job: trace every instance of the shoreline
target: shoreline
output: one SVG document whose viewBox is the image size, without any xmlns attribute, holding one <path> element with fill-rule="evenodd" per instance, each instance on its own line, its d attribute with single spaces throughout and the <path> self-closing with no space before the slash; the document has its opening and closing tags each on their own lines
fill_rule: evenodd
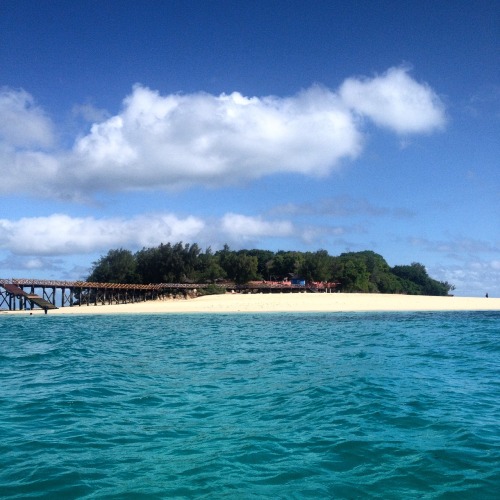
<svg viewBox="0 0 500 500">
<path fill-rule="evenodd" d="M 414 296 L 408 295 L 347 293 L 317 294 L 302 293 L 286 294 L 236 294 L 228 293 L 223 295 L 212 295 L 199 297 L 192 299 L 172 299 L 109 305 L 86 305 L 60 308 L 48 311 L 47 315 L 90 314 L 96 315 L 109 314 L 150 314 L 179 313 L 184 314 L 207 313 L 240 313 L 295 312 L 299 313 L 316 312 L 344 312 L 453 311 L 500 311 L 500 298 L 455 297 Z M 0 310 L 0 315 L 42 315 L 46 313 L 41 309 L 18 311 Z"/>
</svg>

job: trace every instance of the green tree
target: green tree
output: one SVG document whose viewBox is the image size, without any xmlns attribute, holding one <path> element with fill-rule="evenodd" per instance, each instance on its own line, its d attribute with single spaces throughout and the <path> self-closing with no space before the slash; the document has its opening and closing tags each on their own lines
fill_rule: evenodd
<svg viewBox="0 0 500 500">
<path fill-rule="evenodd" d="M 226 277 L 226 273 L 219 263 L 219 257 L 213 253 L 209 246 L 205 251 L 198 256 L 196 271 L 196 280 L 201 283 L 209 282 L 213 282 L 218 279 L 224 278 Z"/>
<path fill-rule="evenodd" d="M 135 257 L 129 250 L 121 249 L 111 250 L 97 261 L 93 263 L 90 275 L 87 277 L 87 281 L 92 282 L 123 283 L 128 284 L 140 283 L 140 276 L 137 272 L 137 265 Z"/>
<path fill-rule="evenodd" d="M 159 248 L 144 248 L 136 253 L 137 271 L 141 277 L 141 282 L 144 284 L 155 283 L 159 283 L 162 281 L 159 274 L 160 264 L 160 255 Z"/>
<path fill-rule="evenodd" d="M 226 271 L 228 278 L 233 280 L 238 284 L 243 284 L 249 281 L 257 279 L 258 275 L 257 271 L 258 267 L 258 261 L 257 257 L 248 255 L 245 253 L 231 253 L 225 260 L 225 265 L 224 270 Z"/>
<path fill-rule="evenodd" d="M 272 276 L 276 279 L 283 279 L 291 275 L 297 275 L 305 257 L 303 253 L 294 251 L 278 251 L 274 256 L 270 265 L 270 271 Z"/>
<path fill-rule="evenodd" d="M 200 250 L 197 244 L 190 245 L 179 242 L 173 245 L 171 243 L 161 244 L 155 248 L 145 248 L 136 253 L 137 266 L 143 283 L 176 283 L 190 280 L 195 276 Z"/>
<path fill-rule="evenodd" d="M 328 281 L 331 276 L 331 258 L 326 250 L 319 250 L 315 252 L 307 252 L 304 256 L 303 260 L 298 269 L 298 274 L 308 282 L 315 281 Z"/>
<path fill-rule="evenodd" d="M 257 271 L 258 279 L 266 280 L 270 280 L 271 268 L 274 256 L 274 252 L 267 250 L 251 249 L 253 250 L 244 251 L 247 255 L 256 257 L 258 262 L 257 267 Z"/>
<path fill-rule="evenodd" d="M 218 260 L 218 262 L 221 267 L 224 271 L 227 277 L 228 276 L 229 276 L 228 270 L 230 266 L 230 261 L 234 253 L 227 244 L 224 244 L 223 248 L 215 253 L 215 255 Z"/>
<path fill-rule="evenodd" d="M 332 270 L 333 280 L 340 282 L 340 289 L 345 292 L 362 292 L 366 293 L 374 291 L 372 286 L 371 288 L 369 279 L 370 275 L 364 258 L 354 253 L 347 253 L 333 259 Z"/>
<path fill-rule="evenodd" d="M 366 251 L 356 252 L 354 255 L 364 261 L 369 275 L 369 292 L 396 293 L 402 289 L 400 281 L 392 274 L 390 267 L 382 256 L 372 251 Z"/>
<path fill-rule="evenodd" d="M 402 280 L 406 287 L 405 292 L 412 294 L 419 294 L 435 296 L 443 296 L 448 295 L 449 291 L 455 288 L 447 282 L 441 282 L 430 278 L 424 265 L 414 262 L 410 265 L 400 265 L 392 267 L 392 272 Z"/>
<path fill-rule="evenodd" d="M 377 282 L 377 288 L 380 293 L 386 293 L 390 294 L 403 293 L 405 289 L 403 284 L 401 280 L 391 272 L 386 273 L 378 277 Z"/>
<path fill-rule="evenodd" d="M 129 250 L 121 249 L 111 250 L 92 265 L 91 273 L 86 280 L 98 282 L 133 283 L 146 283 L 212 282 L 217 279 L 226 277 L 238 283 L 243 283 L 258 279 L 280 279 L 297 274 L 309 281 L 327 281 L 334 280 L 340 282 L 340 290 L 347 292 L 368 292 L 445 295 L 455 288 L 452 284 L 431 279 L 423 265 L 414 261 L 411 265 L 400 265 L 390 268 L 382 256 L 372 251 L 352 252 L 344 253 L 337 257 L 331 257 L 325 249 L 314 252 L 280 251 L 276 253 L 259 249 L 232 251 L 227 244 L 214 254 L 209 247 L 203 253 L 197 244 L 185 244 L 179 242 L 163 244 L 153 248 L 144 248 L 133 255 Z"/>
</svg>

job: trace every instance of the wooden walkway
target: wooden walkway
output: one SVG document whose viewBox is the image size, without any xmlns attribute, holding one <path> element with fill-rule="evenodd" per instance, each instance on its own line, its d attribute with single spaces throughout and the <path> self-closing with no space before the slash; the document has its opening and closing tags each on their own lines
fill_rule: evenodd
<svg viewBox="0 0 500 500">
<path fill-rule="evenodd" d="M 101 283 L 78 281 L 63 281 L 28 279 L 0 279 L 0 309 L 17 310 L 27 310 L 41 308 L 46 312 L 51 309 L 88 305 L 123 304 L 157 299 L 179 294 L 187 295 L 212 285 L 207 284 L 179 283 L 137 284 Z M 218 284 L 227 290 L 242 293 L 271 293 L 326 292 L 334 290 L 336 283 L 301 285 L 294 285 L 286 283 L 260 281 L 239 285 L 225 282 Z"/>
<path fill-rule="evenodd" d="M 21 309 L 33 309 L 37 306 L 45 311 L 46 314 L 49 309 L 57 309 L 57 306 L 40 296 L 34 293 L 28 293 L 16 284 L 10 283 L 3 283 L 2 285 L 8 295 L 9 309 L 16 305 L 16 298 L 18 301 Z"/>
<path fill-rule="evenodd" d="M 14 279 L 10 280 L 0 279 L 0 309 L 17 310 L 27 310 L 39 307 L 45 310 L 61 307 L 70 307 L 86 305 L 109 304 L 122 304 L 156 299 L 179 290 L 194 289 L 197 285 L 171 284 L 154 284 L 148 285 L 136 284 L 98 283 L 79 281 L 62 281 L 27 279 Z"/>
</svg>

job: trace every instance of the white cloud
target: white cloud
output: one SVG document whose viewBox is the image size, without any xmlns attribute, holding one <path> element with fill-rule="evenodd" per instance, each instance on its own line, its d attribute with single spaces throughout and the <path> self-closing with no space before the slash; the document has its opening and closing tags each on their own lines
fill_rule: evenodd
<svg viewBox="0 0 500 500">
<path fill-rule="evenodd" d="M 68 191 L 64 185 L 67 181 L 64 177 L 65 173 L 61 168 L 61 164 L 59 158 L 45 152 L 31 150 L 15 151 L 0 142 L 0 172 L 1 176 L 0 191 L 8 194 L 28 192 L 40 196 L 55 198 L 63 198 Z M 76 193 L 72 193 L 72 197 L 75 197 Z"/>
<path fill-rule="evenodd" d="M 391 128 L 399 133 L 418 133 L 431 131 L 444 125 L 443 105 L 431 88 L 412 79 L 405 68 L 393 68 L 384 74 L 368 80 L 347 79 L 338 92 L 317 85 L 289 97 L 246 97 L 237 92 L 215 96 L 206 93 L 162 95 L 144 86 L 136 85 L 130 95 L 124 99 L 121 112 L 105 119 L 91 107 L 77 107 L 78 112 L 97 119 L 88 134 L 75 140 L 74 148 L 51 153 L 39 150 L 53 143 L 53 127 L 42 111 L 34 105 L 32 97 L 24 91 L 3 90 L 0 97 L 0 168 L 5 172 L 0 192 L 26 192 L 61 198 L 81 198 L 97 191 L 116 190 L 185 188 L 193 185 L 216 186 L 241 183 L 276 173 L 294 173 L 313 176 L 324 176 L 339 166 L 343 160 L 356 158 L 361 153 L 364 140 L 359 115 L 367 116 L 379 125 Z M 25 180 L 37 179 L 36 185 Z"/>
<path fill-rule="evenodd" d="M 264 237 L 283 237 L 292 236 L 295 231 L 291 221 L 268 221 L 264 220 L 260 217 L 254 217 L 231 213 L 227 213 L 221 220 L 221 229 L 231 241 L 244 241 L 253 240 Z"/>
<path fill-rule="evenodd" d="M 435 278 L 455 285 L 456 289 L 453 293 L 462 296 L 484 296 L 487 292 L 490 297 L 500 297 L 500 267 L 498 260 L 487 261 L 471 260 L 459 265 L 445 265 L 430 269 L 430 275 Z"/>
<path fill-rule="evenodd" d="M 109 118 L 109 112 L 104 109 L 100 109 L 89 103 L 85 103 L 87 104 L 75 105 L 73 106 L 72 111 L 73 116 L 82 118 L 88 122 L 96 122 L 103 121 Z"/>
<path fill-rule="evenodd" d="M 349 78 L 341 85 L 339 93 L 343 101 L 356 112 L 366 116 L 379 126 L 390 128 L 400 134 L 429 132 L 444 126 L 445 122 L 444 108 L 442 102 L 436 94 L 428 85 L 419 83 L 410 77 L 406 68 L 391 68 L 381 76 L 370 79 L 363 79 Z"/>
<path fill-rule="evenodd" d="M 39 258 L 30 258 L 25 261 L 25 268 L 30 270 L 34 270 L 43 269 L 44 264 L 45 266 L 45 261 Z"/>
<path fill-rule="evenodd" d="M 64 268 L 64 263 L 62 259 L 58 257 L 42 256 L 44 257 L 27 257 L 23 255 L 15 255 L 11 254 L 6 258 L 0 260 L 0 269 L 5 271 L 5 269 L 21 271 L 26 271 L 31 275 L 35 273 L 38 274 L 43 274 L 49 272 L 57 272 L 59 276 L 66 272 Z M 6 279 L 8 276 L 4 274 L 0 278 Z M 85 267 L 85 273 L 87 270 Z"/>
<path fill-rule="evenodd" d="M 215 96 L 203 93 L 187 95 L 172 95 L 164 97 L 145 87 L 135 86 L 132 94 L 125 99 L 122 113 L 93 126 L 89 134 L 75 144 L 74 157 L 87 168 L 79 169 L 81 182 L 98 179 L 100 184 L 112 188 L 187 186 L 196 183 L 212 185 L 231 184 L 282 172 L 293 172 L 311 175 L 324 175 L 342 159 L 356 157 L 361 149 L 362 137 L 357 128 L 353 117 L 331 91 L 315 87 L 289 98 L 265 97 L 245 97 L 237 93 Z"/>
<path fill-rule="evenodd" d="M 146 216 L 138 216 L 128 220 L 120 218 L 107 218 L 97 219 L 93 217 L 75 218 L 65 215 L 56 214 L 46 217 L 23 218 L 16 221 L 0 220 L 0 247 L 18 255 L 33 255 L 37 256 L 52 255 L 65 255 L 90 253 L 118 247 L 131 247 L 154 246 L 167 241 L 193 240 L 204 229 L 204 222 L 196 217 L 187 217 L 182 219 L 170 214 Z"/>
<path fill-rule="evenodd" d="M 118 218 L 71 217 L 67 215 L 57 214 L 46 217 L 23 218 L 15 221 L 0 219 L 0 248 L 15 254 L 35 257 L 34 262 L 45 256 L 80 254 L 87 254 L 121 247 L 133 249 L 156 246 L 162 243 L 183 241 L 211 245 L 211 235 L 217 234 L 217 239 L 222 238 L 231 243 L 254 241 L 266 237 L 285 237 L 294 235 L 294 227 L 289 221 L 283 220 L 267 221 L 259 217 L 252 217 L 230 213 L 219 219 L 209 221 L 193 216 L 180 218 L 172 214 L 157 214 L 136 216 L 130 219 Z"/>
<path fill-rule="evenodd" d="M 13 147 L 50 147 L 54 141 L 53 125 L 41 108 L 35 105 L 33 97 L 30 94 L 23 90 L 16 91 L 8 88 L 0 88 L 0 141 L 3 139 L 6 143 Z"/>
<path fill-rule="evenodd" d="M 437 260 L 442 262 L 429 268 L 429 275 L 436 279 L 448 282 L 456 286 L 455 294 L 462 296 L 483 296 L 487 292 L 492 296 L 500 296 L 500 260 L 488 258 L 488 256 L 497 255 L 499 251 L 498 245 L 489 242 L 463 237 L 454 237 L 447 241 L 436 241 L 423 238 L 413 238 L 409 239 L 410 244 L 419 247 L 426 252 L 438 255 Z M 444 255 L 446 261 L 441 261 Z"/>
</svg>

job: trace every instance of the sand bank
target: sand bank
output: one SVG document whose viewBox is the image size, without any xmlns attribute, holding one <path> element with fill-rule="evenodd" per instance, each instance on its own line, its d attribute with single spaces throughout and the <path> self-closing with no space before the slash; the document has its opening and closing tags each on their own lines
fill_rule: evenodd
<svg viewBox="0 0 500 500">
<path fill-rule="evenodd" d="M 142 314 L 165 313 L 203 313 L 288 312 L 333 312 L 378 311 L 457 311 L 500 310 L 500 298 L 439 297 L 377 294 L 346 294 L 342 293 L 322 294 L 296 293 L 298 294 L 230 294 L 199 297 L 194 299 L 160 300 L 130 304 L 66 307 L 48 311 L 48 315 L 83 314 Z M 2 312 L 0 314 L 30 314 L 31 311 Z M 33 314 L 44 314 L 43 310 L 33 310 Z"/>
</svg>

